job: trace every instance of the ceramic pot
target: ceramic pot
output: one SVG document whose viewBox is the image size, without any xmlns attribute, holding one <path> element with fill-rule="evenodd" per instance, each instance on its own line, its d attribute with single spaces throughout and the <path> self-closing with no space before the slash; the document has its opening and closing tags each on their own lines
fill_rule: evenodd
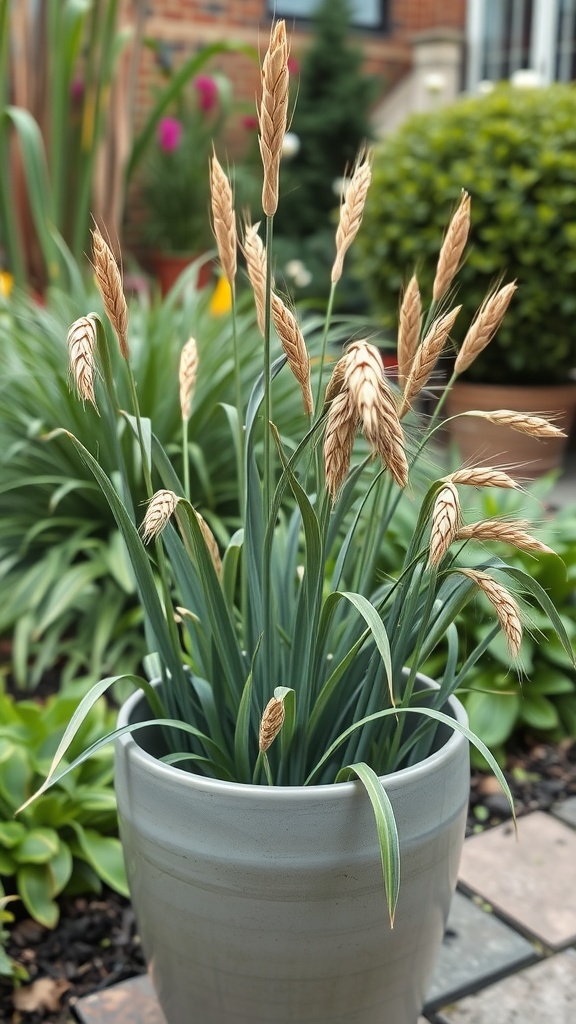
<svg viewBox="0 0 576 1024">
<path fill-rule="evenodd" d="M 116 744 L 116 787 L 122 837 L 132 898 L 150 974 L 168 1024 L 189 1024 L 192 1019 L 209 1024 L 416 1024 L 428 989 L 455 885 L 464 834 L 469 788 L 468 743 L 461 734 L 441 726 L 434 752 L 421 762 L 383 778 L 397 818 L 401 850 L 401 887 L 394 928 L 389 925 L 375 824 L 370 802 L 360 782 L 306 787 L 269 787 L 227 783 L 197 776 L 161 762 L 154 757 L 154 728 L 122 736 Z M 119 725 L 151 717 L 139 692 L 121 709 Z M 465 723 L 465 712 L 457 700 L 450 701 L 449 713 Z"/>
<path fill-rule="evenodd" d="M 166 296 L 175 284 L 182 273 L 190 264 L 199 259 L 198 255 L 155 251 L 152 255 L 152 262 L 155 275 L 160 285 L 162 295 Z M 197 288 L 201 289 L 209 285 L 212 275 L 212 262 L 209 258 L 198 265 Z"/>
<path fill-rule="evenodd" d="M 490 423 L 480 418 L 460 416 L 449 423 L 450 436 L 458 447 L 463 462 L 517 468 L 518 475 L 531 478 L 539 476 L 562 465 L 567 442 L 567 438 L 535 438 L 503 426 Z M 557 426 L 569 434 L 576 414 L 576 384 L 534 387 L 480 384 L 457 381 L 446 401 L 446 412 L 449 417 L 473 409 L 485 411 L 508 409 L 539 415 L 552 415 Z"/>
</svg>

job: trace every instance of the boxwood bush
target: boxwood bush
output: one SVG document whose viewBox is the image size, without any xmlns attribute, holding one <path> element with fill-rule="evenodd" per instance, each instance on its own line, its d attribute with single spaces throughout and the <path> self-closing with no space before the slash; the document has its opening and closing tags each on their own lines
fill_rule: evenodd
<svg viewBox="0 0 576 1024">
<path fill-rule="evenodd" d="M 469 379 L 499 383 L 562 383 L 576 363 L 576 288 L 576 87 L 559 84 L 540 89 L 522 89 L 504 85 L 483 96 L 462 100 L 438 113 L 414 116 L 392 137 L 383 141 L 376 150 L 373 182 L 358 243 L 359 270 L 370 291 L 374 306 L 389 327 L 396 323 L 398 290 L 416 268 L 425 290 L 431 287 L 439 238 L 463 187 L 472 195 L 472 229 L 467 256 L 459 278 L 464 311 L 458 319 L 461 336 L 488 288 L 501 278 L 518 281 L 519 289 L 499 333 L 468 373 Z"/>
</svg>

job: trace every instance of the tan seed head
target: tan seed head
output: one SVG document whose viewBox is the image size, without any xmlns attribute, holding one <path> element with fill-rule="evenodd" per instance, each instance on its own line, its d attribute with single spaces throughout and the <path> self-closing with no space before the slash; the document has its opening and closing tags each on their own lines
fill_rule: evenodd
<svg viewBox="0 0 576 1024">
<path fill-rule="evenodd" d="M 355 404 L 352 400 L 348 389 L 344 388 L 333 398 L 328 413 L 325 431 L 324 446 L 324 458 L 326 486 L 334 502 L 348 473 L 358 424 L 358 415 Z"/>
<path fill-rule="evenodd" d="M 529 524 L 526 520 L 507 520 L 489 519 L 480 521 L 461 527 L 458 532 L 456 539 L 462 540 L 488 541 L 508 544 L 526 552 L 548 554 L 554 553 L 552 549 L 527 532 Z"/>
<path fill-rule="evenodd" d="M 120 271 L 112 251 L 97 228 L 92 232 L 93 250 L 93 263 L 99 290 L 102 297 L 107 316 L 117 336 L 120 349 L 123 358 L 128 361 L 130 354 L 128 340 L 128 313 L 126 301 L 123 290 Z"/>
<path fill-rule="evenodd" d="M 200 513 L 195 510 L 194 511 L 207 547 L 217 576 L 221 579 L 222 571 L 222 565 L 218 545 L 215 537 L 209 526 Z"/>
<path fill-rule="evenodd" d="M 517 287 L 515 283 L 510 283 L 486 298 L 479 310 L 466 335 L 455 362 L 454 369 L 455 374 L 462 374 L 474 361 L 480 352 L 488 345 L 501 323 L 515 291 Z"/>
<path fill-rule="evenodd" d="M 370 151 L 362 151 L 357 158 L 353 171 L 344 191 L 341 204 L 339 222 L 336 234 L 336 255 L 331 274 L 332 283 L 336 283 L 342 275 L 344 259 L 346 253 L 354 241 L 362 221 L 367 193 L 371 182 L 372 174 L 371 161 L 372 157 Z"/>
<path fill-rule="evenodd" d="M 80 318 L 73 323 L 68 332 L 67 340 L 69 359 L 69 372 L 76 385 L 78 395 L 82 401 L 89 401 L 98 412 L 94 391 L 95 358 L 94 353 L 96 345 L 96 329 L 93 319 L 89 316 Z"/>
<path fill-rule="evenodd" d="M 213 228 L 219 254 L 220 261 L 226 278 L 231 287 L 234 283 L 237 267 L 237 241 L 236 220 L 234 210 L 232 189 L 228 178 L 221 166 L 214 151 L 210 164 L 210 182 Z"/>
<path fill-rule="evenodd" d="M 411 369 L 418 346 L 420 335 L 422 315 L 422 303 L 417 278 L 413 275 L 406 288 L 400 308 L 397 350 L 398 356 L 398 380 L 401 385 L 405 384 Z"/>
<path fill-rule="evenodd" d="M 401 418 L 409 411 L 413 399 L 419 394 L 426 384 L 447 342 L 461 307 L 457 306 L 452 310 L 436 318 L 422 342 L 416 350 L 405 386 L 399 414 Z"/>
<path fill-rule="evenodd" d="M 433 299 L 436 303 L 446 294 L 459 268 L 470 229 L 470 195 L 463 189 L 460 202 L 451 220 L 439 255 L 433 288 Z"/>
<path fill-rule="evenodd" d="M 313 400 L 310 379 L 310 360 L 302 333 L 294 315 L 276 293 L 271 294 L 271 310 L 273 322 L 285 353 L 290 367 L 301 388 L 304 401 L 305 412 L 310 416 L 313 411 Z"/>
<path fill-rule="evenodd" d="M 344 381 L 361 422 L 364 435 L 372 446 L 373 451 L 377 452 L 399 486 L 405 487 L 408 477 L 408 467 L 405 451 L 405 439 L 398 415 L 394 396 L 387 381 L 379 350 L 362 340 L 349 346 L 344 357 Z"/>
<path fill-rule="evenodd" d="M 262 65 L 262 94 L 259 111 L 260 149 L 264 172 L 262 203 L 264 213 L 268 216 L 273 216 L 277 209 L 279 190 L 279 173 L 283 141 L 286 130 L 287 119 L 289 75 L 288 68 L 288 45 L 284 20 L 279 20 L 272 30 L 269 46 Z"/>
<path fill-rule="evenodd" d="M 259 222 L 253 225 L 246 219 L 244 229 L 244 238 L 243 251 L 246 261 L 248 275 L 254 294 L 258 326 L 263 336 L 265 332 L 265 323 L 267 260 L 265 247 L 259 234 Z"/>
<path fill-rule="evenodd" d="M 506 638 L 509 650 L 513 657 L 518 657 L 520 652 L 522 637 L 522 626 L 518 604 L 508 590 L 487 573 L 480 570 L 466 569 L 458 569 L 462 574 L 473 580 L 495 608 L 500 624 Z"/>
<path fill-rule="evenodd" d="M 197 345 L 195 339 L 191 337 L 184 345 L 180 355 L 179 372 L 179 383 L 181 411 L 183 420 L 188 420 L 191 412 L 191 405 L 196 383 L 198 366 L 198 356 Z"/>
<path fill-rule="evenodd" d="M 461 519 L 461 512 L 457 488 L 451 483 L 446 483 L 438 493 L 433 508 L 430 540 L 429 565 L 434 567 L 438 566 L 455 538 L 458 531 Z"/>
<path fill-rule="evenodd" d="M 180 499 L 173 491 L 162 489 L 156 492 L 149 501 L 144 519 L 140 529 L 144 543 L 148 543 L 159 535 L 166 526 Z"/>
<path fill-rule="evenodd" d="M 535 437 L 545 438 L 558 437 L 565 437 L 566 433 L 552 422 L 552 420 L 543 416 L 536 416 L 505 409 L 491 411 L 475 410 L 466 410 L 462 415 L 482 418 L 492 423 L 509 427 L 514 430 Z"/>
<path fill-rule="evenodd" d="M 259 749 L 262 753 L 267 751 L 281 730 L 285 717 L 285 713 L 284 702 L 273 696 L 266 706 L 263 713 L 260 725 L 259 736 Z"/>
<path fill-rule="evenodd" d="M 479 467 L 464 468 L 454 472 L 443 478 L 447 482 L 478 487 L 488 486 L 497 487 L 505 489 L 518 489 L 518 483 L 504 471 L 491 466 L 477 466 Z"/>
</svg>

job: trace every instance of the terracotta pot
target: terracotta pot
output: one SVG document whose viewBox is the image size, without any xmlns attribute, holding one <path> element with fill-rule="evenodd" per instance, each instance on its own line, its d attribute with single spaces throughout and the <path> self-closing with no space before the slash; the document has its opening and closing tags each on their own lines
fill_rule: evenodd
<svg viewBox="0 0 576 1024">
<path fill-rule="evenodd" d="M 400 837 L 401 883 L 394 928 L 389 925 L 374 817 L 369 799 L 360 782 L 316 786 L 272 787 L 228 783 L 188 773 L 157 759 L 159 728 L 124 735 L 116 742 L 116 786 L 122 838 L 132 898 L 150 974 L 168 1024 L 190 1024 L 191 1018 L 208 1024 L 417 1024 L 431 978 L 457 876 L 469 797 L 468 743 L 461 733 L 442 726 L 431 754 L 420 762 L 383 778 L 394 809 Z M 133 695 L 120 712 L 119 725 L 150 718 L 141 693 Z M 467 721 L 462 705 L 452 698 L 446 710 L 461 722 Z M 420 676 L 423 689 L 436 684 Z"/>
<path fill-rule="evenodd" d="M 501 425 L 493 424 L 479 417 L 459 416 L 448 423 L 451 437 L 459 449 L 463 462 L 516 468 L 522 477 L 536 477 L 561 466 L 566 448 L 567 438 L 535 438 Z M 485 411 L 508 409 L 539 415 L 553 416 L 555 424 L 569 434 L 576 412 L 576 384 L 535 387 L 468 383 L 457 381 L 448 397 L 445 408 L 448 418 L 473 409 Z"/>
<path fill-rule="evenodd" d="M 157 251 L 152 254 L 152 262 L 155 275 L 158 279 L 163 297 L 167 295 L 184 271 L 194 262 L 203 259 L 197 254 L 189 254 L 169 253 L 161 251 Z M 201 289 L 207 286 L 210 282 L 212 274 L 212 261 L 207 258 L 202 262 L 198 262 L 197 288 Z"/>
</svg>

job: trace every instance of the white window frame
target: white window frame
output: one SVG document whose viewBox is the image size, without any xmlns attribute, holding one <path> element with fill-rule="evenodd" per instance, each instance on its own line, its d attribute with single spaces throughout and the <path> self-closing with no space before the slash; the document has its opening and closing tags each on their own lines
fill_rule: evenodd
<svg viewBox="0 0 576 1024">
<path fill-rule="evenodd" d="M 351 22 L 354 27 L 370 31 L 376 31 L 385 29 L 386 23 L 386 15 L 385 0 L 351 0 Z M 312 19 L 320 0 L 268 0 L 268 10 L 270 14 L 280 17 L 307 20 Z"/>
<path fill-rule="evenodd" d="M 561 7 L 560 0 L 534 0 L 531 32 L 530 55 L 530 69 L 534 71 L 542 84 L 549 84 L 557 78 L 567 80 L 569 75 L 571 47 L 568 42 L 573 33 L 576 22 L 576 0 L 571 0 L 568 6 Z M 467 11 L 467 35 L 468 47 L 467 92 L 476 93 L 481 83 L 486 32 L 486 19 L 487 9 L 486 0 L 468 0 Z"/>
</svg>

